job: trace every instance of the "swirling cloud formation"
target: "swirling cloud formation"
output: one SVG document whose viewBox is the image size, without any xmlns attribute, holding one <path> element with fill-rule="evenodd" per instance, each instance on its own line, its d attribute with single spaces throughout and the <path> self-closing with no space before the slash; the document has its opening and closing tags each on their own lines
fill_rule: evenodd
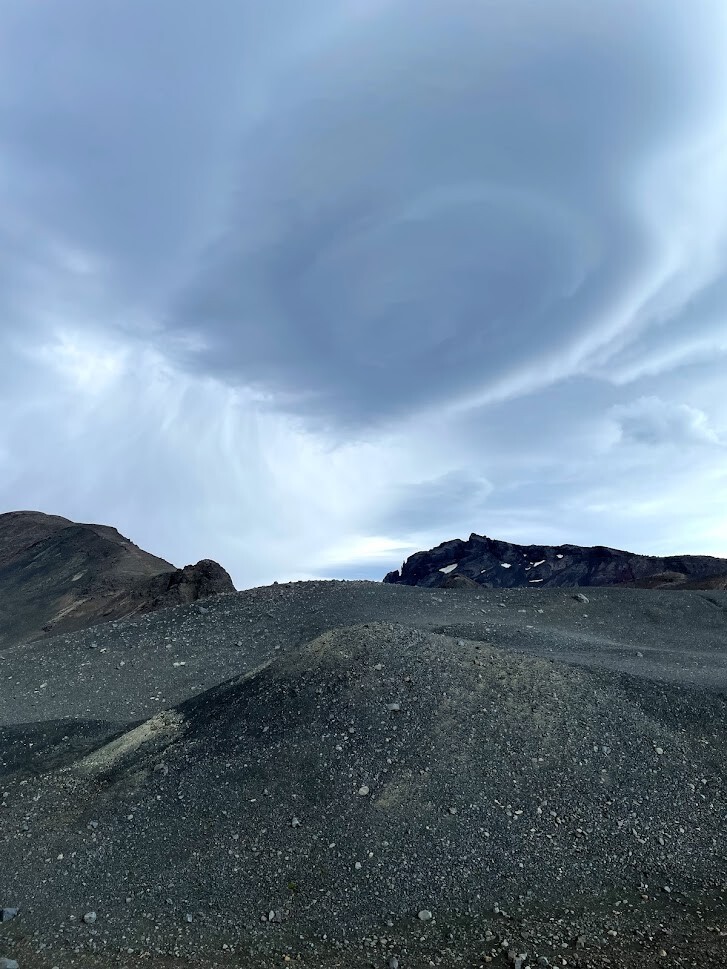
<svg viewBox="0 0 727 969">
<path fill-rule="evenodd" d="M 0 11 L 0 195 L 3 205 L 0 328 L 0 496 L 6 507 L 28 506 L 117 523 L 139 542 L 177 560 L 214 553 L 230 565 L 239 584 L 318 574 L 379 575 L 409 550 L 474 530 L 512 539 L 616 544 L 642 550 L 727 552 L 724 523 L 727 342 L 727 9 L 721 0 L 610 0 L 588 5 L 576 0 L 211 0 L 207 3 L 71 0 L 62 6 L 7 0 Z"/>
</svg>

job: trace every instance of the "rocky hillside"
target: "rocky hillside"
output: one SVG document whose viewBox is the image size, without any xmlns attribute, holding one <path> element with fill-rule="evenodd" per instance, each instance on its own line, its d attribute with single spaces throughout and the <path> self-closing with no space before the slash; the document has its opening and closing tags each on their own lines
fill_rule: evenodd
<svg viewBox="0 0 727 969">
<path fill-rule="evenodd" d="M 206 560 L 179 570 L 172 564 L 141 549 L 112 527 L 93 524 L 78 524 L 64 518 L 31 511 L 20 511 L 0 515 L 0 646 L 35 639 L 41 636 L 77 630 L 99 622 L 197 600 L 215 594 L 235 591 L 230 577 L 218 563 Z"/>
<path fill-rule="evenodd" d="M 727 589 L 727 560 L 708 556 L 686 555 L 663 557 L 647 556 L 601 546 L 587 547 L 572 545 L 551 546 L 537 545 L 524 546 L 493 539 L 473 533 L 467 541 L 457 540 L 448 541 L 430 550 L 418 552 L 409 557 L 400 569 L 387 574 L 383 582 L 428 587 L 472 587 L 476 585 L 488 588 L 604 586 L 619 586 L 648 588 Z"/>
</svg>

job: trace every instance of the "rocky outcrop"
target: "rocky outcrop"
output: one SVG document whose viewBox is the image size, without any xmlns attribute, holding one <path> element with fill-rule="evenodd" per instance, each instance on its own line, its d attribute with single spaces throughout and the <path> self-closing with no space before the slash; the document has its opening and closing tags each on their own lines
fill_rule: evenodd
<svg viewBox="0 0 727 969">
<path fill-rule="evenodd" d="M 427 587 L 464 588 L 476 585 L 489 588 L 603 586 L 625 586 L 659 588 L 724 588 L 727 581 L 727 560 L 706 556 L 689 555 L 661 557 L 642 555 L 602 546 L 584 547 L 573 545 L 552 546 L 536 545 L 523 546 L 472 534 L 467 541 L 457 540 L 446 542 L 430 550 L 417 552 L 408 558 L 400 569 L 387 574 L 383 582 Z"/>
<path fill-rule="evenodd" d="M 179 570 L 163 559 L 144 551 L 112 527 L 93 524 L 79 524 L 58 516 L 22 511 L 0 515 L 0 644 L 4 645 L 77 630 L 100 622 L 192 601 L 221 593 L 235 591 L 230 576 L 220 565 L 207 559 Z"/>
</svg>

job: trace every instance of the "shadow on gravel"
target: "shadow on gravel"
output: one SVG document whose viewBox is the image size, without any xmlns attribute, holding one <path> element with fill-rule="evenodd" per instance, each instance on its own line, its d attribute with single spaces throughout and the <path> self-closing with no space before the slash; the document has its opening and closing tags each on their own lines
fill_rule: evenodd
<svg viewBox="0 0 727 969">
<path fill-rule="evenodd" d="M 106 743 L 123 734 L 133 725 L 98 720 L 86 721 L 67 718 L 42 722 L 37 722 L 0 727 L 0 777 L 30 777 L 69 766 L 99 746 Z"/>
</svg>

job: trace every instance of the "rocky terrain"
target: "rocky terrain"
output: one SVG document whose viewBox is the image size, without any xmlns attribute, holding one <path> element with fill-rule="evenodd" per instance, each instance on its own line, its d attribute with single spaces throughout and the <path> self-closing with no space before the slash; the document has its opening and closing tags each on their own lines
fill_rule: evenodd
<svg viewBox="0 0 727 969">
<path fill-rule="evenodd" d="M 523 546 L 493 539 L 472 533 L 467 541 L 457 540 L 448 541 L 430 550 L 418 552 L 409 557 L 400 569 L 387 573 L 385 583 L 438 587 L 461 587 L 512 588 L 522 586 L 563 587 L 615 585 L 646 588 L 727 589 L 727 560 L 706 556 L 686 555 L 663 557 L 641 555 L 601 546 L 585 547 L 572 545 L 550 546 L 537 545 Z"/>
<path fill-rule="evenodd" d="M 726 757 L 727 741 L 727 593 L 716 591 L 670 591 L 611 588 L 436 589 L 363 582 L 318 582 L 277 585 L 213 598 L 41 640 L 0 646 L 0 906 L 14 914 L 0 925 L 0 954 L 25 969 L 58 966 L 390 967 L 568 966 L 587 967 L 724 966 L 727 961 Z"/>
<path fill-rule="evenodd" d="M 179 570 L 169 562 L 143 551 L 110 526 L 74 523 L 62 517 L 22 511 L 0 515 L 0 646 L 48 635 L 81 629 L 98 622 L 149 611 L 234 590 L 230 577 L 218 563 L 206 560 Z"/>
</svg>

